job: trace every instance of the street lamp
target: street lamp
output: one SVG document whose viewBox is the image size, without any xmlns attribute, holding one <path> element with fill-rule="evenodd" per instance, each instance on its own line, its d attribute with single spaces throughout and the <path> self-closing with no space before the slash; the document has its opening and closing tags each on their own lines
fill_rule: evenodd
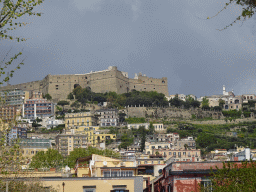
<svg viewBox="0 0 256 192">
<path fill-rule="evenodd" d="M 63 188 L 63 192 L 64 192 L 64 188 L 65 184 L 64 181 L 62 184 Z"/>
</svg>

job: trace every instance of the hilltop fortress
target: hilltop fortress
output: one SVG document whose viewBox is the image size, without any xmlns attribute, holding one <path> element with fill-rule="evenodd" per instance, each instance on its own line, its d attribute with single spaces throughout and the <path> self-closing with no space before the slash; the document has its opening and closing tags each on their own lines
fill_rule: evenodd
<svg viewBox="0 0 256 192">
<path fill-rule="evenodd" d="M 138 91 L 156 91 L 165 94 L 165 96 L 169 96 L 168 93 L 168 89 L 167 78 L 165 77 L 159 79 L 155 78 L 148 77 L 139 73 L 139 75 L 135 74 L 134 79 L 128 78 L 128 73 L 117 70 L 117 67 L 113 66 L 109 66 L 106 70 L 92 72 L 85 74 L 80 74 L 58 75 L 48 75 L 42 80 L 25 83 L 14 85 L 8 85 L 0 88 L 0 91 L 7 90 L 20 89 L 26 91 L 35 91 L 42 92 L 44 95 L 48 93 L 50 94 L 55 102 L 59 100 L 66 99 L 68 94 L 73 91 L 74 87 L 80 86 L 83 88 L 89 87 L 93 92 L 100 93 L 111 92 L 109 91 L 115 92 L 119 94 L 126 93 L 134 89 Z"/>
</svg>

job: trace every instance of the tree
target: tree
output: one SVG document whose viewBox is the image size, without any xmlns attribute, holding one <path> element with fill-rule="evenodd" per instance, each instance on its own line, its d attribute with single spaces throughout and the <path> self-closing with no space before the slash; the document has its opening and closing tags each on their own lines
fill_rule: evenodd
<svg viewBox="0 0 256 192">
<path fill-rule="evenodd" d="M 212 144 L 216 144 L 217 141 L 216 138 L 209 134 L 203 133 L 203 132 L 199 134 L 196 140 L 196 143 L 198 147 L 205 148 L 210 145 Z"/>
<path fill-rule="evenodd" d="M 243 7 L 241 15 L 240 15 L 232 22 L 228 25 L 222 29 L 216 29 L 220 31 L 221 31 L 228 28 L 228 27 L 232 26 L 237 22 L 241 21 L 242 18 L 243 20 L 243 22 L 247 19 L 251 18 L 254 15 L 256 7 L 256 0 L 229 0 L 230 2 L 225 5 L 217 14 L 211 17 L 207 17 L 207 19 L 210 19 L 215 17 L 221 13 L 223 11 L 233 4 L 235 4 L 239 5 Z"/>
<path fill-rule="evenodd" d="M 73 100 L 74 98 L 73 93 L 70 93 L 67 97 L 67 99 Z"/>
<path fill-rule="evenodd" d="M 200 191 L 210 191 L 210 189 L 217 192 L 221 192 L 226 191 L 224 192 L 243 191 L 252 192 L 256 191 L 256 163 L 252 161 L 246 161 L 241 163 L 232 163 L 228 162 L 228 163 L 223 162 L 223 168 L 220 168 L 216 167 L 216 171 L 212 171 L 211 176 L 211 183 L 212 184 L 207 187 L 200 186 Z"/>
<path fill-rule="evenodd" d="M 41 13 L 39 13 L 33 12 L 33 10 L 36 6 L 41 4 L 45 0 L 15 0 L 17 1 L 11 0 L 0 0 L 0 38 L 4 39 L 17 40 L 18 42 L 23 41 L 27 40 L 26 39 L 18 37 L 14 37 L 10 35 L 9 34 L 8 32 L 17 28 L 17 27 L 21 27 L 26 25 L 29 23 L 21 22 L 15 22 L 15 20 L 27 15 L 31 16 L 32 15 L 41 16 Z M 24 64 L 24 62 L 23 64 L 24 59 L 19 63 L 18 63 L 16 67 L 12 69 L 11 69 L 8 74 L 5 70 L 10 69 L 9 67 L 21 54 L 22 56 L 22 52 L 18 52 L 20 53 L 16 54 L 12 57 L 7 62 L 3 63 L 5 59 L 0 63 L 1 64 L 0 69 L 0 76 L 5 75 L 2 82 L 0 82 L 0 84 L 3 84 L 3 82 L 7 82 L 12 77 L 14 72 L 18 69 L 20 69 L 20 66 Z M 10 49 L 6 55 L 7 57 L 10 53 Z"/>
<path fill-rule="evenodd" d="M 222 109 L 225 103 L 225 101 L 221 99 L 219 99 L 219 107 L 221 107 L 221 109 Z"/>
<path fill-rule="evenodd" d="M 121 113 L 118 114 L 119 118 L 119 122 L 121 123 L 125 121 L 125 118 L 126 114 L 121 112 Z"/>
<path fill-rule="evenodd" d="M 48 99 L 46 100 L 51 100 L 52 98 L 52 97 L 48 92 L 45 96 L 44 94 L 44 98 Z"/>
<path fill-rule="evenodd" d="M 172 106 L 179 107 L 183 104 L 183 101 L 178 98 L 178 94 L 176 94 L 174 98 L 170 99 L 170 101 L 169 101 Z"/>
<path fill-rule="evenodd" d="M 55 168 L 60 166 L 63 165 L 63 158 L 62 156 L 57 150 L 53 149 L 49 149 L 45 152 L 43 151 L 39 151 L 36 155 L 32 157 L 32 161 L 30 165 L 31 168 Z"/>
<path fill-rule="evenodd" d="M 209 98 L 208 100 L 205 96 L 202 101 L 202 108 L 207 109 L 209 108 Z"/>
<path fill-rule="evenodd" d="M 149 133 L 150 135 L 154 134 L 155 130 L 153 124 L 154 123 L 150 123 L 149 129 Z"/>
<path fill-rule="evenodd" d="M 145 145 L 146 139 L 147 131 L 144 126 L 140 126 L 138 130 L 141 140 L 140 149 L 143 153 L 144 148 L 145 150 Z"/>
<path fill-rule="evenodd" d="M 61 105 L 63 107 L 63 111 L 64 111 L 64 107 L 65 105 L 69 105 L 69 102 L 64 100 L 62 100 L 58 102 L 57 105 Z"/>
<path fill-rule="evenodd" d="M 122 134 L 121 139 L 121 144 L 119 146 L 119 150 L 120 148 L 127 149 L 127 147 L 133 144 L 133 139 L 134 141 L 133 136 L 134 135 L 130 134 L 124 133 L 126 134 Z"/>
<path fill-rule="evenodd" d="M 35 127 L 36 129 L 41 126 L 43 125 L 39 124 L 38 123 L 35 119 L 32 123 L 32 127 Z"/>
<path fill-rule="evenodd" d="M 70 107 L 73 107 L 77 109 L 81 106 L 80 105 L 78 101 L 76 101 L 70 105 L 72 106 Z"/>
</svg>

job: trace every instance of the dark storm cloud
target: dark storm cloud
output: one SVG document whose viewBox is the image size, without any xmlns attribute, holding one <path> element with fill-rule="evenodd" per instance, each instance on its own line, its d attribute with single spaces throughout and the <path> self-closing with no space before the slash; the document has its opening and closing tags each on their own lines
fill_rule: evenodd
<svg viewBox="0 0 256 192">
<path fill-rule="evenodd" d="M 0 41 L 2 53 L 12 47 L 14 52 L 23 48 L 23 54 L 26 58 L 25 66 L 11 79 L 11 84 L 43 79 L 48 74 L 69 74 L 87 73 L 91 71 L 103 70 L 112 65 L 117 66 L 119 70 L 128 71 L 130 79 L 136 73 L 141 72 L 151 77 L 168 77 L 169 94 L 181 93 L 202 96 L 222 93 L 222 85 L 225 84 L 228 90 L 234 89 L 235 94 L 241 94 L 246 92 L 255 93 L 255 52 L 254 48 L 255 18 L 249 20 L 222 31 L 215 30 L 224 27 L 235 19 L 237 15 L 241 13 L 241 7 L 234 6 L 222 12 L 218 16 L 208 20 L 205 18 L 215 15 L 229 0 L 219 2 L 207 0 L 121 0 L 58 0 L 46 1 L 36 9 L 44 13 L 41 17 L 28 17 L 22 20 L 33 23 L 12 33 L 29 39 L 24 43 L 19 43 L 8 41 Z"/>
</svg>

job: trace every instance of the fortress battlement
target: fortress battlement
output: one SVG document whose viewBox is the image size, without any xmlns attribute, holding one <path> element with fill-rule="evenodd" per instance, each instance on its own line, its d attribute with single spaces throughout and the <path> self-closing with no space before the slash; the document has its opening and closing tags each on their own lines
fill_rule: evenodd
<svg viewBox="0 0 256 192">
<path fill-rule="evenodd" d="M 52 96 L 53 100 L 56 101 L 66 99 L 68 94 L 73 91 L 74 87 L 80 86 L 83 88 L 89 87 L 93 92 L 100 93 L 111 92 L 109 91 L 115 92 L 119 94 L 126 93 L 134 89 L 138 91 L 156 91 L 164 94 L 169 97 L 168 90 L 167 77 L 159 78 L 155 78 L 144 76 L 140 73 L 137 79 L 128 78 L 128 73 L 117 70 L 117 66 L 109 66 L 107 70 L 98 71 L 82 74 L 76 74 L 54 75 L 48 74 L 43 80 L 35 81 L 13 85 L 3 86 L 5 87 L 0 87 L 0 90 L 5 90 L 20 89 L 26 91 L 41 91 L 44 95 L 48 93 Z"/>
</svg>

